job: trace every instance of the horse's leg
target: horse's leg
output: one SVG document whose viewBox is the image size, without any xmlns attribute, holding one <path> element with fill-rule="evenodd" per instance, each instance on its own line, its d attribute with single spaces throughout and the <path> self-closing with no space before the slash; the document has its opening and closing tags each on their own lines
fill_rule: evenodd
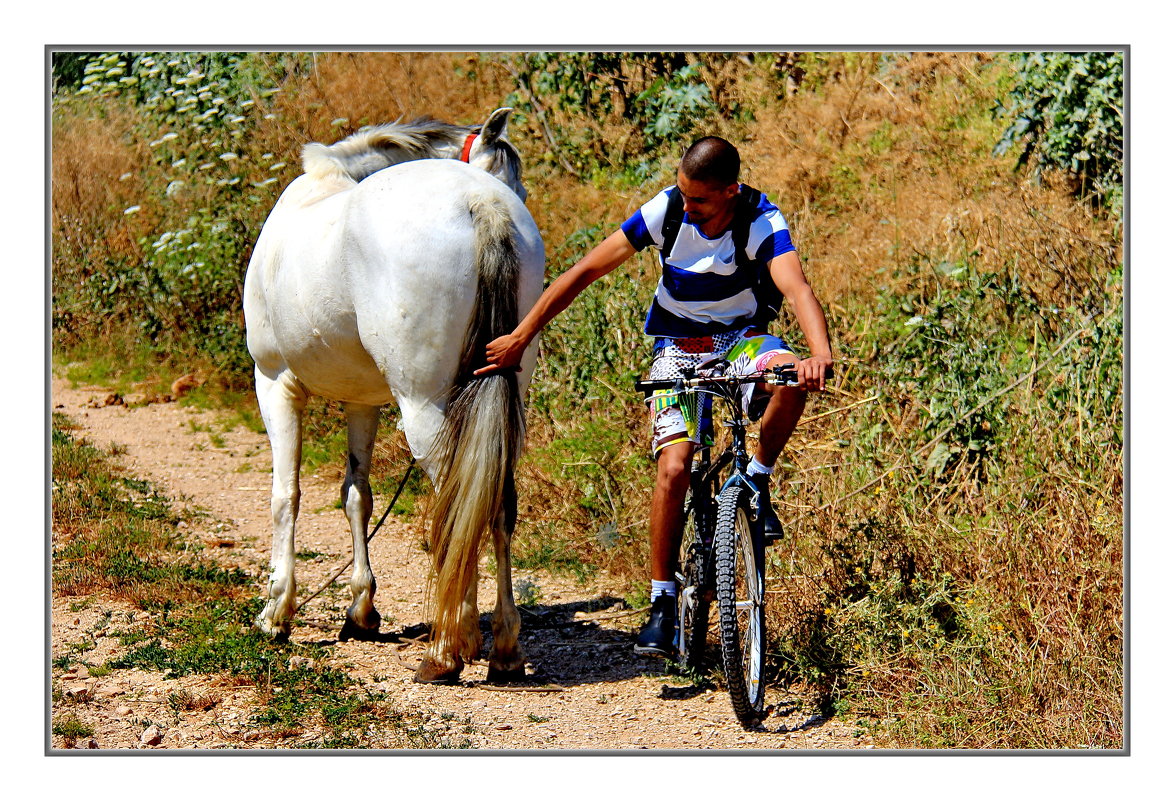
<svg viewBox="0 0 1175 801">
<path fill-rule="evenodd" d="M 302 415 L 307 399 L 306 390 L 288 373 L 282 373 L 277 380 L 270 379 L 258 370 L 256 374 L 257 395 L 262 416 L 270 439 L 272 455 L 272 482 L 271 509 L 274 531 L 270 562 L 270 576 L 267 589 L 267 603 L 255 623 L 262 631 L 276 639 L 287 639 L 296 609 L 296 585 L 294 572 L 295 526 L 300 500 L 299 473 L 301 457 L 301 431 Z"/>
<path fill-rule="evenodd" d="M 455 651 L 465 662 L 475 661 L 480 655 L 483 643 L 479 623 L 479 613 L 477 603 L 478 582 L 476 576 L 467 588 L 461 609 L 461 628 L 459 641 L 455 644 Z"/>
<path fill-rule="evenodd" d="M 493 530 L 497 576 L 497 602 L 492 619 L 493 644 L 489 659 L 487 681 L 494 682 L 520 681 L 526 678 L 525 659 L 519 646 L 520 616 L 516 607 L 513 594 L 510 547 L 517 516 L 517 498 L 511 476 L 504 498 L 504 507 Z"/>
<path fill-rule="evenodd" d="M 379 415 L 379 407 L 344 404 L 348 422 L 348 466 L 341 492 L 342 505 L 350 525 L 353 541 L 353 568 L 350 584 L 352 599 L 339 640 L 344 641 L 351 639 L 372 640 L 378 635 L 381 618 L 373 603 L 376 583 L 368 561 L 367 532 L 373 509 L 372 492 L 368 481 Z"/>
</svg>

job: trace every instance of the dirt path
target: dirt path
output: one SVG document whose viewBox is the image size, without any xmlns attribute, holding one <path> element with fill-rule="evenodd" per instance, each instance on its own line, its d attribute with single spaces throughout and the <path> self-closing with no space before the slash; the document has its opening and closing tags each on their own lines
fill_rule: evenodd
<svg viewBox="0 0 1175 801">
<path fill-rule="evenodd" d="M 302 609 L 303 624 L 293 630 L 292 641 L 331 645 L 331 665 L 344 666 L 367 686 L 388 693 L 403 713 L 421 716 L 435 741 L 481 749 L 853 749 L 873 747 L 847 723 L 821 718 L 800 695 L 772 686 L 767 701 L 772 710 L 759 731 L 740 728 L 721 689 L 699 690 L 664 672 L 660 661 L 643 659 L 631 653 L 632 632 L 643 618 L 624 611 L 606 577 L 586 587 L 553 576 L 516 571 L 515 581 L 529 578 L 543 588 L 541 605 L 523 611 L 523 645 L 533 671 L 558 688 L 550 692 L 502 692 L 484 688 L 485 663 L 468 666 L 459 687 L 415 685 L 411 677 L 424 647 L 418 644 L 335 642 L 348 600 L 339 582 Z M 269 550 L 269 452 L 267 438 L 241 428 L 221 434 L 216 415 L 165 402 L 143 406 L 103 405 L 109 391 L 53 379 L 52 406 L 83 428 L 77 433 L 99 447 L 116 450 L 133 474 L 151 481 L 173 499 L 208 511 L 195 530 L 218 560 L 259 576 L 258 593 Z M 281 748 L 283 743 L 263 740 L 246 724 L 253 708 L 252 690 L 215 676 L 165 680 L 159 673 L 120 669 L 97 677 L 76 668 L 52 668 L 53 686 L 94 734 L 76 746 L 109 749 Z M 413 526 L 390 519 L 371 546 L 384 632 L 400 632 L 422 623 L 425 557 Z M 304 473 L 298 549 L 318 554 L 298 564 L 299 596 L 305 598 L 350 558 L 350 534 L 336 505 L 337 482 Z M 94 643 L 85 660 L 98 665 L 122 651 L 110 620 L 128 621 L 146 614 L 101 600 L 82 606 L 73 599 L 52 599 L 53 656 L 82 639 Z M 211 708 L 175 715 L 168 711 L 168 697 L 183 690 L 220 698 Z M 483 612 L 493 607 L 492 583 L 484 578 L 480 596 Z"/>
</svg>

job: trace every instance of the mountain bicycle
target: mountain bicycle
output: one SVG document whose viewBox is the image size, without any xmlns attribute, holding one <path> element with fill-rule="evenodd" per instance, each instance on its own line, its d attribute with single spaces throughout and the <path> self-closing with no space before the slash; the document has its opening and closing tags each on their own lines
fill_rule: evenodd
<svg viewBox="0 0 1175 801">
<path fill-rule="evenodd" d="M 746 447 L 747 429 L 751 422 L 743 402 L 743 385 L 757 383 L 779 386 L 798 385 L 794 363 L 746 375 L 730 374 L 731 363 L 719 357 L 696 367 L 677 379 L 638 380 L 634 386 L 648 397 L 655 390 L 669 390 L 675 394 L 697 393 L 700 408 L 705 398 L 717 399 L 713 414 L 723 413 L 730 442 L 715 456 L 711 437 L 701 436 L 703 444 L 695 451 L 685 509 L 685 521 L 676 570 L 678 609 L 677 662 L 693 671 L 701 668 L 708 637 L 711 604 L 716 600 L 723 667 L 734 712 L 744 726 L 758 721 L 763 715 L 765 691 L 765 542 L 762 522 L 759 517 L 759 493 L 747 472 L 751 460 Z"/>
</svg>

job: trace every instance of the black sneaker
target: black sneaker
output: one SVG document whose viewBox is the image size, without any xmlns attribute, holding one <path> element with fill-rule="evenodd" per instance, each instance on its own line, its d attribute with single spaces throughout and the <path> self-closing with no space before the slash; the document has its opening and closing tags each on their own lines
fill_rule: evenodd
<svg viewBox="0 0 1175 801">
<path fill-rule="evenodd" d="M 780 539 L 783 534 L 782 525 L 771 504 L 769 492 L 770 474 L 757 474 L 750 477 L 755 485 L 759 494 L 759 515 L 763 522 L 764 537 L 765 543 L 770 544 Z"/>
<path fill-rule="evenodd" d="M 638 655 L 669 658 L 673 655 L 675 648 L 677 620 L 677 612 L 676 597 L 663 594 L 657 596 L 653 601 L 649 620 L 638 634 L 634 648 Z"/>
</svg>

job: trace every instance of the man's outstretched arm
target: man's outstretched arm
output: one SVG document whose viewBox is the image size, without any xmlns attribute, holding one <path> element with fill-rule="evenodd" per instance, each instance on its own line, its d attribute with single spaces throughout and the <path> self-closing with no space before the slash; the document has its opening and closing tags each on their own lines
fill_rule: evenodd
<svg viewBox="0 0 1175 801">
<path fill-rule="evenodd" d="M 528 345 L 547 323 L 565 309 L 590 284 L 613 270 L 637 252 L 622 231 L 616 231 L 594 248 L 582 259 L 555 280 L 542 294 L 535 305 L 512 332 L 488 343 L 486 350 L 486 366 L 474 371 L 474 376 L 496 370 L 517 367 Z"/>
</svg>

